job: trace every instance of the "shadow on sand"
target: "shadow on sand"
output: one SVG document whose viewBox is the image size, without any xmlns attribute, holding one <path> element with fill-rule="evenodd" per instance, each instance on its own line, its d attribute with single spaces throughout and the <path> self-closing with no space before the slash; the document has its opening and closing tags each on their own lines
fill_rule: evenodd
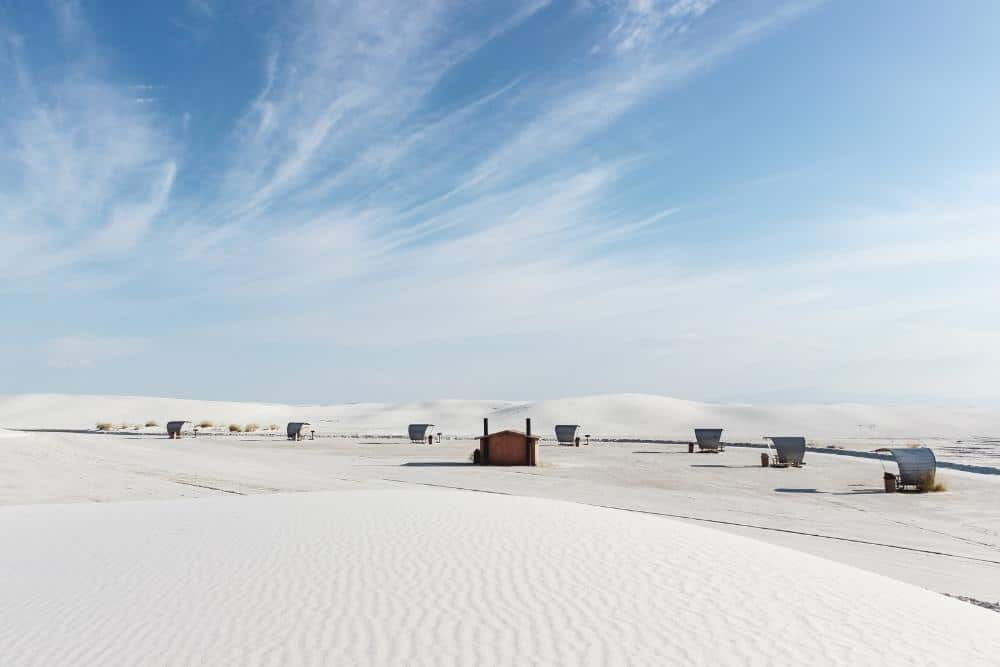
<svg viewBox="0 0 1000 667">
<path fill-rule="evenodd" d="M 856 495 L 883 494 L 885 493 L 884 489 L 867 489 L 837 492 L 825 491 L 820 491 L 814 488 L 774 488 L 774 492 L 785 493 L 816 494 L 826 494 L 839 496 Z"/>
<path fill-rule="evenodd" d="M 879 488 L 877 489 L 873 489 L 857 490 L 842 492 L 835 492 L 830 495 L 857 495 L 880 494 L 886 494 L 884 488 Z"/>
<path fill-rule="evenodd" d="M 438 461 L 434 461 L 430 462 L 407 462 L 400 465 L 405 467 L 465 467 L 475 465 L 471 462 Z"/>
<path fill-rule="evenodd" d="M 690 467 L 699 468 L 712 468 L 733 469 L 756 468 L 762 467 L 758 465 L 737 465 L 715 464 L 690 464 Z"/>
</svg>

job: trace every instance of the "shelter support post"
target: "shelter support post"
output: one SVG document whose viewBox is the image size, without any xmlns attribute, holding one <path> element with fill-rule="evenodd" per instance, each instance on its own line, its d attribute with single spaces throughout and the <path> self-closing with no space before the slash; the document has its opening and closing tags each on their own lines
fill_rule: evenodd
<svg viewBox="0 0 1000 667">
<path fill-rule="evenodd" d="M 897 479 L 894 474 L 889 472 L 884 472 L 884 485 L 886 493 L 893 493 L 897 491 Z"/>
</svg>

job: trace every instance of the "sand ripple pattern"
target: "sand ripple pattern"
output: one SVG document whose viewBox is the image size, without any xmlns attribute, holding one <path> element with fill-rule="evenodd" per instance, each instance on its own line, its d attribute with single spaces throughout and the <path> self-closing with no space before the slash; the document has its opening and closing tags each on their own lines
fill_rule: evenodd
<svg viewBox="0 0 1000 667">
<path fill-rule="evenodd" d="M 894 664 L 989 665 L 1000 655 L 1000 614 L 844 565 L 737 536 L 656 517 L 557 501 L 445 490 L 410 489 L 215 498 L 99 505 L 24 506 L 0 509 L 0 665 L 149 665 L 676 664 L 772 665 Z"/>
</svg>

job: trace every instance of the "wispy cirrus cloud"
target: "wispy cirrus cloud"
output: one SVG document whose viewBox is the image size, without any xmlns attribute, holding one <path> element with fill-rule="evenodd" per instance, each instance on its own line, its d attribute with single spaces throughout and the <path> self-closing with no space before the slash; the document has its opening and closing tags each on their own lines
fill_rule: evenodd
<svg viewBox="0 0 1000 667">
<path fill-rule="evenodd" d="M 110 84 L 101 77 L 91 37 L 76 3 L 56 4 L 57 24 L 72 53 L 85 55 L 72 67 L 53 77 L 36 78 L 24 59 L 24 40 L 8 28 L 0 27 L 8 75 L 0 76 L 6 91 L 2 102 L 5 155 L 0 165 L 0 207 L 3 211 L 0 275 L 10 280 L 29 277 L 58 278 L 53 272 L 64 272 L 97 261 L 114 261 L 138 245 L 149 232 L 152 221 L 166 208 L 177 169 L 171 137 L 158 128 L 156 117 L 136 106 L 128 87 Z"/>
<path fill-rule="evenodd" d="M 445 30 L 459 10 L 449 3 L 435 2 L 401 6 L 389 2 L 364 4 L 308 2 L 299 7 L 301 31 L 275 37 L 275 46 L 266 61 L 266 83 L 237 127 L 234 166 L 227 174 L 221 193 L 226 202 L 240 195 L 250 195 L 230 214 L 235 218 L 252 219 L 255 215 L 274 208 L 317 179 L 328 180 L 370 158 L 387 134 L 398 138 L 403 131 L 416 134 L 425 128 L 414 120 L 431 89 L 454 64 L 548 3 L 526 1 L 501 22 L 502 30 L 492 26 L 476 31 L 457 33 Z"/>
<path fill-rule="evenodd" d="M 262 86 L 230 133 L 224 164 L 194 191 L 173 195 L 179 164 L 177 139 L 162 131 L 154 110 L 134 101 L 150 99 L 146 88 L 124 91 L 107 81 L 98 64 L 37 83 L 27 67 L 19 67 L 18 113 L 9 127 L 15 143 L 14 163 L 25 187 L 3 193 L 18 220 L 46 219 L 44 228 L 16 225 L 19 243 L 48 248 L 49 265 L 70 265 L 127 251 L 148 239 L 194 261 L 221 256 L 206 272 L 224 283 L 242 283 L 239 266 L 257 258 L 260 238 L 282 249 L 295 238 L 304 246 L 329 249 L 332 238 L 343 258 L 334 269 L 307 268 L 301 263 L 287 263 L 282 284 L 334 281 L 366 275 L 366 263 L 409 261 L 407 254 L 465 237 L 495 240 L 498 233 L 513 234 L 509 217 L 496 206 L 549 211 L 565 199 L 544 188 L 588 178 L 593 166 L 572 167 L 574 150 L 640 104 L 745 44 L 759 29 L 748 31 L 745 17 L 684 43 L 670 41 L 680 31 L 673 22 L 695 25 L 710 7 L 708 3 L 613 3 L 603 7 L 612 34 L 634 21 L 661 37 L 657 49 L 648 43 L 641 58 L 622 52 L 598 59 L 586 73 L 503 80 L 473 100 L 455 107 L 435 107 L 428 99 L 446 75 L 487 45 L 548 8 L 548 1 L 525 1 L 467 31 L 448 30 L 464 9 L 445 1 L 413 5 L 304 2 L 293 5 L 291 19 L 278 28 L 263 64 Z M 64 36 L 96 54 L 76 3 L 57 5 Z M 566 225 L 534 238 L 546 244 L 576 247 L 583 228 Z M 622 236 L 607 224 L 605 230 L 589 230 L 588 251 L 595 250 L 595 240 Z M 763 24 L 777 20 L 786 6 L 751 17 Z M 545 175 L 526 188 L 518 180 L 535 168 Z M 517 122 L 498 122 L 508 112 Z M 591 211 L 573 209 L 579 220 Z M 57 247 L 71 241 L 73 251 Z"/>
<path fill-rule="evenodd" d="M 685 33 L 693 22 L 700 18 L 716 4 L 718 0 L 602 0 L 595 0 L 592 6 L 603 7 L 615 16 L 614 22 L 606 41 L 620 52 L 645 47 L 668 36 Z"/>
<path fill-rule="evenodd" d="M 306 1 L 291 3 L 269 34 L 257 86 L 211 148 L 212 163 L 194 183 L 184 177 L 205 154 L 191 143 L 192 114 L 165 123 L 159 105 L 136 103 L 136 99 L 169 99 L 172 90 L 117 84 L 102 63 L 76 5 L 67 5 L 64 37 L 93 55 L 84 64 L 42 76 L 23 56 L 15 38 L 6 41 L 10 90 L 0 131 L 12 150 L 0 164 L 0 210 L 5 211 L 0 273 L 6 277 L 75 276 L 95 264 L 116 278 L 154 285 L 175 312 L 225 313 L 224 321 L 207 323 L 230 339 L 321 340 L 343 345 L 392 345 L 540 334 L 621 337 L 634 327 L 651 348 L 677 346 L 692 358 L 775 360 L 775 350 L 817 359 L 839 344 L 814 333 L 819 327 L 845 339 L 866 323 L 889 327 L 908 316 L 895 291 L 871 292 L 872 309 L 862 312 L 850 306 L 859 282 L 936 263 L 995 261 L 995 211 L 987 206 L 965 209 L 944 228 L 933 221 L 948 213 L 916 205 L 835 224 L 844 237 L 794 256 L 747 252 L 723 237 L 706 243 L 728 261 L 711 261 L 684 240 L 699 234 L 699 217 L 670 196 L 651 196 L 637 206 L 619 194 L 647 164 L 647 154 L 634 143 L 617 141 L 643 108 L 668 102 L 671 93 L 814 8 L 817 2 L 722 3 L 709 0 L 617 0 L 583 2 L 566 24 L 584 15 L 591 30 L 551 38 L 571 52 L 575 67 L 512 68 L 493 78 L 482 77 L 478 60 L 508 57 L 506 39 L 561 8 L 542 0 L 498 8 L 491 4 Z M 224 22 L 222 5 L 203 12 L 192 4 L 187 13 Z M 788 316 L 790 324 L 778 333 L 761 322 Z M 906 239 L 887 232 L 908 219 Z M 126 262 L 129 257 L 170 257 L 170 261 Z M 940 327 L 924 334 L 926 341 L 947 335 Z M 775 246 L 796 232 L 790 225 Z"/>
</svg>

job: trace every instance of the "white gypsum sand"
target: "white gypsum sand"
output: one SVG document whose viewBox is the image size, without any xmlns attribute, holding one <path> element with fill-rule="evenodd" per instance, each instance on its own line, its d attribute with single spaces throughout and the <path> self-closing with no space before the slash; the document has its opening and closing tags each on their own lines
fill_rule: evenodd
<svg viewBox="0 0 1000 667">
<path fill-rule="evenodd" d="M 281 424 L 282 435 L 241 434 L 167 440 L 161 427 L 133 434 L 2 431 L 0 469 L 0 574 L 5 593 L 0 621 L 0 661 L 4 664 L 177 664 L 277 664 L 453 662 L 595 662 L 763 664 L 892 663 L 918 651 L 920 664 L 987 664 L 976 651 L 994 651 L 1000 615 L 938 594 L 945 593 L 989 601 L 1000 600 L 1000 476 L 941 470 L 947 492 L 919 495 L 881 494 L 882 463 L 809 451 L 804 469 L 762 469 L 758 450 L 732 448 L 718 455 L 689 454 L 683 444 L 603 443 L 580 448 L 543 444 L 538 468 L 482 468 L 467 464 L 474 440 L 446 440 L 440 445 L 411 445 L 403 439 L 331 437 L 291 444 L 283 438 L 284 419 L 347 420 L 403 436 L 408 421 L 435 421 L 433 411 L 481 424 L 482 411 L 491 409 L 491 427 L 520 426 L 520 404 L 453 401 L 394 406 L 329 406 L 306 415 L 286 406 L 181 402 L 192 414 L 176 415 L 172 399 L 37 397 L 0 398 L 0 426 L 91 429 L 96 421 L 141 423 L 173 417 Z M 645 412 L 644 401 L 586 399 L 596 412 L 624 423 Z"/>
<path fill-rule="evenodd" d="M 229 664 L 796 664 L 991 664 L 1000 649 L 1000 615 L 861 570 L 756 541 L 667 519 L 548 500 L 429 489 L 406 489 L 93 505 L 19 507 L 0 512 L 7 545 L 0 553 L 5 595 L 0 637 L 6 665 Z"/>
<path fill-rule="evenodd" d="M 579 448 L 542 444 L 539 468 L 480 468 L 468 464 L 474 441 L 448 440 L 436 445 L 412 445 L 400 439 L 323 438 L 296 443 L 260 434 L 167 440 L 163 433 L 142 435 L 32 433 L 4 442 L 0 505 L 39 503 L 74 503 L 364 488 L 392 488 L 401 484 L 469 488 L 526 496 L 545 497 L 666 514 L 820 555 L 941 592 L 992 601 L 1000 600 L 1000 509 L 994 501 L 1000 488 L 1000 476 L 943 470 L 938 475 L 949 491 L 922 495 L 888 495 L 882 492 L 882 465 L 879 461 L 808 452 L 804 469 L 760 469 L 758 449 L 731 448 L 719 455 L 688 455 L 686 446 L 608 442 Z"/>
</svg>

